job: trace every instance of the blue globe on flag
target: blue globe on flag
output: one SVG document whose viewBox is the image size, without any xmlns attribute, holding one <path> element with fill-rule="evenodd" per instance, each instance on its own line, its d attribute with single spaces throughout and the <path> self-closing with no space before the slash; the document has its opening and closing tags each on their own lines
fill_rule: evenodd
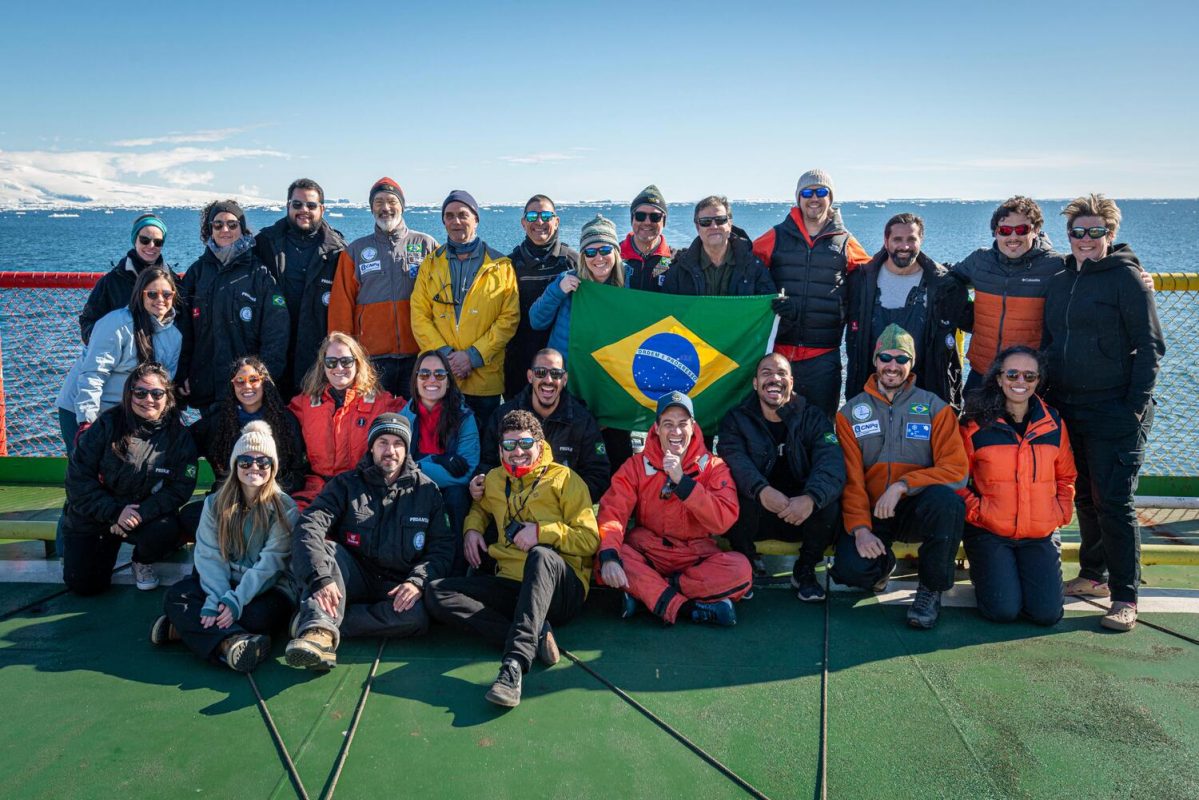
<svg viewBox="0 0 1199 800">
<path fill-rule="evenodd" d="M 683 336 L 672 332 L 660 332 L 652 335 L 643 341 L 637 348 L 632 361 L 632 374 L 635 385 L 646 398 L 654 402 L 663 395 L 675 390 L 689 394 L 698 381 L 701 367 L 699 354 L 694 344 Z"/>
</svg>

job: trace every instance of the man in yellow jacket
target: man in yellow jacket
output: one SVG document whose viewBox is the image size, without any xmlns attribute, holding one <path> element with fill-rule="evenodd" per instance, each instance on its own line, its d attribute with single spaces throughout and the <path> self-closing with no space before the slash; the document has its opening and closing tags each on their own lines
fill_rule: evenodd
<svg viewBox="0 0 1199 800">
<path fill-rule="evenodd" d="M 488 420 L 499 404 L 504 385 L 504 352 L 519 323 L 519 296 L 514 271 L 508 258 L 488 246 L 477 234 L 479 219 L 478 203 L 464 190 L 453 190 L 442 204 L 442 218 L 447 234 L 447 243 L 427 255 L 420 265 L 411 297 L 412 331 L 421 350 L 438 350 L 446 356 L 470 407 L 478 420 Z"/>
<path fill-rule="evenodd" d="M 472 508 L 465 520 L 464 546 L 467 562 L 480 571 L 485 553 L 495 561 L 495 574 L 445 578 L 431 582 L 424 599 L 431 617 L 478 635 L 505 648 L 499 674 L 485 698 L 498 705 L 512 708 L 520 703 L 522 677 L 535 658 L 552 667 L 560 658 L 551 625 L 563 625 L 580 612 L 590 583 L 592 561 L 599 544 L 598 528 L 587 485 L 574 471 L 555 462 L 536 416 L 525 410 L 513 410 L 502 419 L 499 449 L 501 465 L 488 472 L 481 490 L 475 490 Z M 500 533 L 488 547 L 483 534 L 490 517 Z"/>
</svg>

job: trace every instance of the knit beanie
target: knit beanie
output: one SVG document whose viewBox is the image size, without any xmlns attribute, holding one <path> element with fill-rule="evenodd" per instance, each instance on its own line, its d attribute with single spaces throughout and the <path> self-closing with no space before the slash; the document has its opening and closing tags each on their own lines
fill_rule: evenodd
<svg viewBox="0 0 1199 800">
<path fill-rule="evenodd" d="M 131 233 L 131 244 L 135 245 L 139 231 L 146 227 L 151 226 L 156 227 L 161 230 L 165 241 L 167 230 L 167 226 L 156 214 L 148 213 L 140 216 L 134 221 Z"/>
<path fill-rule="evenodd" d="M 450 192 L 442 204 L 441 211 L 443 215 L 448 205 L 454 202 L 460 202 L 467 206 L 473 213 L 478 221 L 480 217 L 479 208 L 478 204 L 471 194 L 464 190 L 456 190 Z"/>
<path fill-rule="evenodd" d="M 651 184 L 643 189 L 634 199 L 630 206 L 630 214 L 634 213 L 638 206 L 645 205 L 650 205 L 658 209 L 665 215 L 667 214 L 666 202 L 661 192 L 656 185 Z"/>
<path fill-rule="evenodd" d="M 600 244 L 608 244 L 619 248 L 619 241 L 615 224 L 610 220 L 598 214 L 581 227 L 580 251 L 587 247 Z"/>
<path fill-rule="evenodd" d="M 242 429 L 242 434 L 233 447 L 229 461 L 229 468 L 231 472 L 235 472 L 235 463 L 238 456 L 251 452 L 258 452 L 271 458 L 278 468 L 278 459 L 277 448 L 269 424 L 261 420 L 255 420 L 246 424 Z"/>
<path fill-rule="evenodd" d="M 410 447 L 411 435 L 411 428 L 409 420 L 401 414 L 388 412 L 381 414 L 372 422 L 368 432 L 368 450 L 372 448 L 375 440 L 381 435 L 390 434 L 398 436 L 403 440 L 406 449 Z"/>
<path fill-rule="evenodd" d="M 211 207 L 207 208 L 207 216 L 203 219 L 201 228 L 202 238 L 206 241 L 211 238 L 212 222 L 219 213 L 226 212 L 234 215 L 240 223 L 240 231 L 242 236 L 252 235 L 247 223 L 244 212 L 236 201 L 230 199 L 213 203 Z"/>
<path fill-rule="evenodd" d="M 375 196 L 381 193 L 393 194 L 399 200 L 402 209 L 406 209 L 406 201 L 401 187 L 392 179 L 388 177 L 381 177 L 371 188 L 368 200 L 368 205 L 373 204 L 373 200 Z"/>
<path fill-rule="evenodd" d="M 874 349 L 874 356 L 885 350 L 899 350 L 908 355 L 915 362 L 916 355 L 914 339 L 907 331 L 895 323 L 891 323 L 884 330 L 878 339 Z"/>
<path fill-rule="evenodd" d="M 799 194 L 804 188 L 822 186 L 829 188 L 829 197 L 831 203 L 835 194 L 835 189 L 831 178 L 828 173 L 820 169 L 813 169 L 804 173 L 799 179 L 796 189 L 796 199 L 798 204 L 800 198 Z"/>
</svg>

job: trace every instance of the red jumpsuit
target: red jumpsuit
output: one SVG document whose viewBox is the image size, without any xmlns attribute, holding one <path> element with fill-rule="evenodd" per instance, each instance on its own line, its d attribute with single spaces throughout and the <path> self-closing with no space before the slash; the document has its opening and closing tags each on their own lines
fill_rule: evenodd
<svg viewBox="0 0 1199 800">
<path fill-rule="evenodd" d="M 664 453 L 654 425 L 648 435 L 644 452 L 628 459 L 614 474 L 611 485 L 600 501 L 599 520 L 601 543 L 597 558 L 596 578 L 604 561 L 620 561 L 629 581 L 628 592 L 669 623 L 674 623 L 680 607 L 688 600 L 709 602 L 727 598 L 737 601 L 752 588 L 752 566 L 741 553 L 722 551 L 713 537 L 725 533 L 739 517 L 737 490 L 726 463 L 706 450 L 698 424 L 694 426 L 692 441 L 681 460 L 685 478 L 666 500 L 660 496 L 667 477 L 661 466 Z M 631 516 L 636 515 L 636 526 L 625 532 Z"/>
</svg>

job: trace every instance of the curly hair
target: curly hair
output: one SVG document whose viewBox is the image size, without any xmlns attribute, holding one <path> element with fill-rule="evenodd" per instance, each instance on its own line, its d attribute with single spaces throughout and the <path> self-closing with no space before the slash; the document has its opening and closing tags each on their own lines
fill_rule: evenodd
<svg viewBox="0 0 1199 800">
<path fill-rule="evenodd" d="M 505 414 L 500 424 L 500 434 L 516 431 L 529 430 L 534 441 L 544 441 L 544 434 L 540 422 L 533 413 L 522 409 L 516 409 Z"/>
<path fill-rule="evenodd" d="M 229 456 L 242 433 L 237 411 L 240 405 L 233 379 L 243 367 L 249 367 L 259 373 L 263 379 L 262 419 L 269 425 L 274 435 L 279 461 L 277 472 L 298 460 L 298 455 L 295 451 L 286 405 L 265 363 L 255 356 L 244 356 L 235 360 L 230 369 L 225 401 L 220 404 L 215 423 L 212 439 L 210 463 L 215 475 L 222 476 L 228 469 Z"/>
<path fill-rule="evenodd" d="M 1036 231 L 1040 231 L 1044 223 L 1043 213 L 1039 205 L 1032 199 L 1024 196 L 1017 195 L 1001 203 L 994 212 L 991 218 L 990 228 L 993 235 L 1002 219 L 1013 213 L 1025 216 Z"/>
<path fill-rule="evenodd" d="M 981 426 L 989 425 L 1002 417 L 1005 411 L 1006 400 L 998 379 L 1008 358 L 1014 355 L 1025 355 L 1036 360 L 1040 377 L 1037 387 L 1037 394 L 1042 394 L 1047 382 L 1047 366 L 1042 353 L 1023 345 L 1016 345 L 1007 348 L 998 354 L 987 371 L 979 387 L 966 394 L 961 420 L 962 423 L 975 422 Z"/>
<path fill-rule="evenodd" d="M 420 403 L 418 387 L 419 382 L 417 374 L 421 364 L 428 358 L 436 358 L 446 372 L 447 385 L 437 428 L 437 439 L 440 446 L 445 447 L 460 425 L 465 414 L 463 407 L 465 400 L 451 369 L 447 357 L 435 350 L 427 350 L 420 353 L 415 360 L 411 375 L 409 396 L 415 405 Z M 420 441 L 418 436 L 413 438 Z"/>
</svg>

